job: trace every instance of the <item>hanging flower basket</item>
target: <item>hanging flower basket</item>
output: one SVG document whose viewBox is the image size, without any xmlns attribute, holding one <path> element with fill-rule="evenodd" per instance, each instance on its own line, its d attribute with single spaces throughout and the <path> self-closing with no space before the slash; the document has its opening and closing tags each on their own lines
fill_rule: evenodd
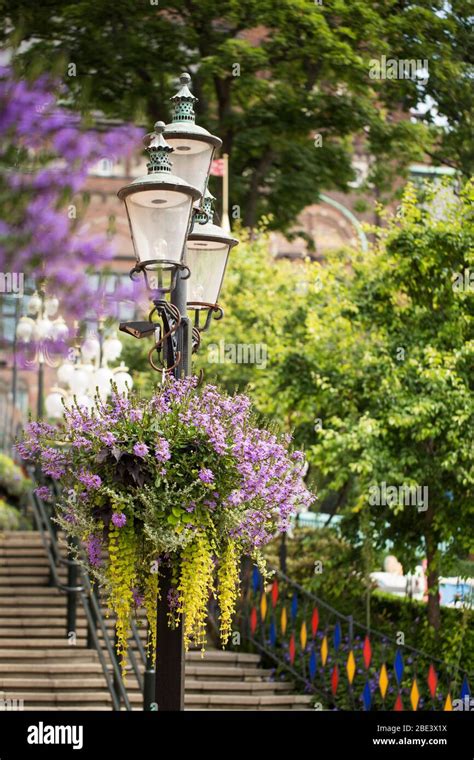
<svg viewBox="0 0 474 760">
<path fill-rule="evenodd" d="M 58 520 L 66 535 L 78 538 L 86 549 L 90 571 L 97 578 L 116 617 L 119 656 L 125 669 L 130 621 L 137 608 L 144 606 L 151 633 L 149 647 L 156 648 L 156 605 L 162 567 L 169 562 L 173 575 L 173 588 L 168 597 L 170 626 L 182 620 L 186 648 L 191 641 L 204 647 L 209 596 L 214 593 L 220 609 L 220 634 L 223 646 L 228 642 L 238 594 L 240 560 L 246 554 L 264 568 L 261 549 L 275 534 L 286 530 L 297 507 L 306 507 L 314 500 L 302 481 L 303 453 L 288 451 L 289 439 L 256 426 L 249 399 L 242 395 L 228 396 L 210 385 L 198 390 L 195 377 L 161 386 L 149 400 L 114 393 L 108 402 L 97 401 L 92 411 L 75 407 L 65 411 L 64 423 L 56 428 L 46 423 L 30 423 L 24 440 L 17 446 L 22 457 L 38 462 L 45 474 L 60 482 L 62 494 Z M 47 488 L 42 487 L 39 494 L 47 498 Z"/>
</svg>

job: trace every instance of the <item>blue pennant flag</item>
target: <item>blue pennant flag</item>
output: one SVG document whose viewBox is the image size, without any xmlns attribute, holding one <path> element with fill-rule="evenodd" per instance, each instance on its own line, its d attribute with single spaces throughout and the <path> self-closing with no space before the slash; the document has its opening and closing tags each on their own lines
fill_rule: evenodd
<svg viewBox="0 0 474 760">
<path fill-rule="evenodd" d="M 252 580 L 253 590 L 255 593 L 259 590 L 260 584 L 260 574 L 258 568 L 254 565 L 252 576 Z"/>
<path fill-rule="evenodd" d="M 470 697 L 470 690 L 469 683 L 467 677 L 467 675 L 464 676 L 462 687 L 461 690 L 461 699 L 463 699 L 467 696 L 468 697 Z"/>
<path fill-rule="evenodd" d="M 371 692 L 370 688 L 369 683 L 370 682 L 366 681 L 362 696 L 364 705 L 366 711 L 369 711 L 371 706 Z"/>
<path fill-rule="evenodd" d="M 334 643 L 334 647 L 336 651 L 337 652 L 341 642 L 341 627 L 339 621 L 336 624 L 334 631 L 334 635 L 333 639 Z"/>
<path fill-rule="evenodd" d="M 404 668 L 403 659 L 399 649 L 397 649 L 394 664 L 394 668 L 398 684 L 400 684 L 403 674 Z"/>
<path fill-rule="evenodd" d="M 294 621 L 296 618 L 298 606 L 298 601 L 296 593 L 296 591 L 293 595 L 291 605 L 291 615 Z"/>
<path fill-rule="evenodd" d="M 274 620 L 272 620 L 270 625 L 270 629 L 269 633 L 270 637 L 270 642 L 273 648 L 275 646 L 276 642 L 276 629 Z"/>
</svg>

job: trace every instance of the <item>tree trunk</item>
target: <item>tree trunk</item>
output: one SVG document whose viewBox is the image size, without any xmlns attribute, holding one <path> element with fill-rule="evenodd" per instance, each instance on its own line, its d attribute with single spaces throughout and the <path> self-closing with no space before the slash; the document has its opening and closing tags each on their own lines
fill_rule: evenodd
<svg viewBox="0 0 474 760">
<path fill-rule="evenodd" d="M 256 224 L 257 220 L 257 210 L 259 195 L 259 190 L 262 180 L 264 179 L 272 164 L 274 159 L 273 151 L 269 149 L 262 157 L 253 172 L 248 193 L 248 200 L 245 208 L 243 221 L 245 227 L 253 228 Z"/>
<path fill-rule="evenodd" d="M 440 603 L 439 594 L 439 569 L 437 559 L 437 542 L 435 534 L 432 527 L 434 511 L 431 504 L 425 514 L 425 522 L 424 535 L 427 560 L 427 580 L 428 590 L 427 611 L 428 621 L 435 631 L 439 631 L 441 623 Z"/>
</svg>

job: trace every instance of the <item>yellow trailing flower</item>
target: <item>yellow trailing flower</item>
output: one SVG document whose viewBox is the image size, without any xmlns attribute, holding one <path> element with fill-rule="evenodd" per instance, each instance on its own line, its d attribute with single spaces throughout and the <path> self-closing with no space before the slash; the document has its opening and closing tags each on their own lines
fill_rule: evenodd
<svg viewBox="0 0 474 760">
<path fill-rule="evenodd" d="M 181 557 L 181 569 L 178 590 L 178 612 L 183 618 L 183 634 L 185 649 L 188 650 L 191 639 L 204 650 L 206 639 L 206 625 L 209 595 L 214 589 L 213 577 L 214 573 L 214 568 L 211 545 L 209 539 L 205 533 L 199 533 L 193 541 L 183 549 Z"/>
<path fill-rule="evenodd" d="M 128 517 L 126 525 L 119 528 L 110 526 L 108 539 L 110 595 L 110 605 L 116 617 L 116 627 L 117 645 L 116 650 L 121 662 L 122 674 L 125 675 L 127 663 L 128 640 L 133 604 L 133 589 L 135 585 L 137 573 L 136 546 L 136 537 L 132 518 Z"/>
<path fill-rule="evenodd" d="M 240 561 L 235 541 L 230 539 L 225 548 L 217 571 L 218 581 L 217 597 L 220 609 L 220 635 L 223 647 L 227 644 L 231 633 L 231 626 L 232 620 L 235 610 L 239 588 L 239 569 Z"/>
<path fill-rule="evenodd" d="M 146 612 L 146 616 L 149 628 L 149 635 L 147 643 L 147 653 L 152 656 L 153 665 L 155 665 L 156 655 L 157 629 L 157 600 L 159 593 L 159 585 L 158 572 L 151 572 L 146 579 L 143 604 Z"/>
</svg>

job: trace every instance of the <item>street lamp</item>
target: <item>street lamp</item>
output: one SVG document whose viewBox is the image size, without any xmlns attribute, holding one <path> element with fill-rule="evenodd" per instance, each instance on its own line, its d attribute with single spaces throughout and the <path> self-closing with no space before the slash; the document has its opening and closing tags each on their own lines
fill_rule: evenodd
<svg viewBox="0 0 474 760">
<path fill-rule="evenodd" d="M 47 342 L 63 342 L 68 338 L 69 330 L 62 316 L 52 319 L 57 313 L 59 305 L 58 299 L 54 296 L 46 296 L 41 289 L 32 294 L 29 300 L 27 308 L 28 316 L 23 315 L 18 322 L 16 329 L 16 337 L 19 343 L 25 345 L 36 344 L 37 348 L 36 355 L 38 362 L 38 385 L 37 416 L 40 420 L 43 414 L 44 376 L 44 365 L 48 358 Z"/>
<path fill-rule="evenodd" d="M 118 192 L 118 196 L 125 204 L 137 263 L 134 272 L 144 271 L 146 277 L 148 271 L 171 271 L 173 279 L 178 269 L 183 269 L 184 246 L 190 225 L 193 202 L 202 196 L 199 190 L 172 172 L 169 156 L 173 149 L 162 136 L 166 125 L 162 122 L 156 122 L 155 131 L 145 137 L 144 142 L 149 153 L 148 174 L 138 178 Z M 161 289 L 159 282 L 154 289 Z M 175 285 L 172 278 L 170 289 Z"/>
<path fill-rule="evenodd" d="M 206 189 L 212 160 L 215 150 L 222 146 L 222 141 L 202 127 L 195 124 L 194 103 L 198 100 L 189 89 L 191 78 L 188 73 L 183 73 L 180 77 L 181 88 L 171 99 L 174 106 L 173 119 L 165 128 L 164 135 L 169 145 L 174 149 L 173 160 L 173 167 L 176 174 L 184 179 L 199 190 L 201 197 L 203 197 Z"/>
<path fill-rule="evenodd" d="M 199 346 L 200 331 L 208 326 L 212 313 L 224 314 L 217 303 L 230 248 L 238 242 L 213 223 L 212 195 L 205 195 L 214 150 L 222 144 L 219 139 L 195 124 L 194 105 L 196 99 L 189 90 L 190 76 L 184 73 L 180 79 L 181 87 L 172 100 L 174 104 L 173 121 L 165 127 L 162 122 L 155 123 L 155 132 L 144 139 L 150 158 L 147 177 L 141 177 L 117 193 L 125 202 L 137 263 L 130 273 L 132 278 L 142 271 L 154 302 L 148 321 L 121 323 L 119 329 L 138 338 L 154 335 L 154 343 L 148 355 L 151 367 L 178 378 L 191 374 L 191 353 Z M 144 686 L 145 710 L 155 701 L 159 711 L 184 710 L 184 658 L 182 624 L 171 630 L 168 625 L 167 598 L 173 587 L 172 569 L 164 564 L 160 571 L 160 596 L 157 601 L 157 633 L 156 674 L 152 669 L 151 658 L 147 659 Z M 163 272 L 171 270 L 170 287 L 163 287 Z M 207 309 L 206 326 L 199 328 L 199 314 Z M 192 330 L 187 310 L 195 310 L 196 325 Z M 152 282 L 149 276 L 151 270 L 157 279 Z M 152 356 L 157 352 L 159 363 Z M 189 300 L 187 283 L 189 277 Z"/>
<path fill-rule="evenodd" d="M 214 196 L 206 189 L 203 204 L 203 210 L 195 215 L 193 228 L 188 237 L 187 248 L 187 264 L 191 272 L 188 285 L 188 295 L 187 308 L 195 311 L 195 325 L 201 332 L 208 328 L 212 313 L 217 314 L 216 318 L 221 318 L 222 310 L 218 304 L 219 296 L 231 248 L 238 244 L 238 240 L 227 233 L 224 229 L 213 223 L 214 212 L 213 207 Z M 199 325 L 200 312 L 208 311 L 204 327 Z"/>
</svg>

